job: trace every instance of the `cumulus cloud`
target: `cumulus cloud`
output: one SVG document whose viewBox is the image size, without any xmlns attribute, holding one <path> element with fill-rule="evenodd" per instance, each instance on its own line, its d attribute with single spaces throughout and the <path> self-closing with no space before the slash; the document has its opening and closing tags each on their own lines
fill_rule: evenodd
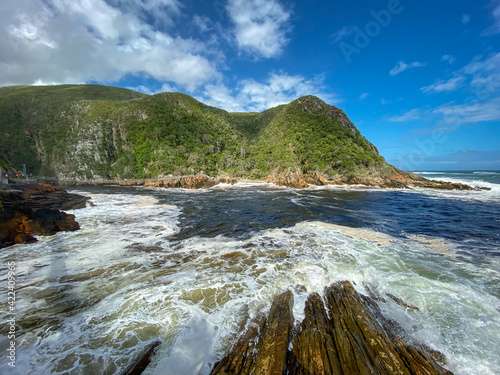
<svg viewBox="0 0 500 375">
<path fill-rule="evenodd" d="M 389 73 L 392 77 L 403 72 L 409 69 L 420 67 L 424 67 L 426 65 L 423 63 L 417 62 L 413 62 L 409 64 L 407 64 L 403 61 L 399 61 L 397 64 Z"/>
<path fill-rule="evenodd" d="M 162 81 L 170 81 L 190 91 L 220 76 L 214 64 L 207 56 L 211 54 L 201 41 L 171 36 L 153 23 L 147 23 L 142 15 L 146 14 L 154 19 L 159 14 L 174 16 L 180 12 L 181 6 L 177 0 L 149 0 L 138 2 L 127 0 L 117 0 L 109 2 L 102 0 L 76 0 L 72 1 L 48 0 L 42 2 L 37 0 L 23 0 L 20 7 L 17 2 L 2 2 L 0 9 L 0 21 L 2 25 L 0 32 L 0 85 L 19 84 L 31 84 L 37 82 L 75 83 L 91 81 L 113 82 L 129 74 L 149 76 Z"/>
<path fill-rule="evenodd" d="M 337 102 L 337 98 L 333 95 L 328 93 L 324 86 L 322 77 L 317 77 L 313 79 L 308 79 L 299 75 L 294 76 L 284 73 L 270 75 L 268 79 L 262 83 L 251 79 L 242 80 L 235 89 L 231 90 L 222 83 L 206 86 L 204 92 L 198 99 L 204 103 L 231 111 L 239 112 L 244 111 L 262 111 L 282 104 L 286 104 L 304 95 L 315 95 L 329 103 L 333 103 Z"/>
<path fill-rule="evenodd" d="M 234 25 L 234 34 L 237 45 L 243 51 L 258 57 L 270 58 L 280 55 L 283 49 L 289 42 L 287 35 L 290 28 L 289 24 L 290 12 L 284 9 L 282 5 L 276 0 L 229 0 L 227 4 L 227 11 L 231 20 Z"/>
</svg>

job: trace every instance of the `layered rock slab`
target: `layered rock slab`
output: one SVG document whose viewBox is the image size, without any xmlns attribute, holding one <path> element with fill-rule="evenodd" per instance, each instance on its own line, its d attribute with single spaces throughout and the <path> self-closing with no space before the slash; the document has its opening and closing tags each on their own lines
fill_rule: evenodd
<svg viewBox="0 0 500 375">
<path fill-rule="evenodd" d="M 293 294 L 288 291 L 276 297 L 268 315 L 260 315 L 251 322 L 247 329 L 224 358 L 214 365 L 211 374 L 289 374 L 293 375 L 352 374 L 451 374 L 433 359 L 431 353 L 425 352 L 422 348 L 408 344 L 401 336 L 401 327 L 383 317 L 377 304 L 370 298 L 359 294 L 348 281 L 336 283 L 325 289 L 323 298 L 316 293 L 310 294 L 305 307 L 305 319 L 297 326 L 293 326 Z"/>
</svg>

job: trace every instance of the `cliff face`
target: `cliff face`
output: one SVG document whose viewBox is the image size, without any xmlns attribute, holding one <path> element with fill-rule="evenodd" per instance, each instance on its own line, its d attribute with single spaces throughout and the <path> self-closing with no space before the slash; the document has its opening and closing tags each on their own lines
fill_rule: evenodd
<svg viewBox="0 0 500 375">
<path fill-rule="evenodd" d="M 186 95 L 177 93 L 165 93 L 148 96 L 128 90 L 94 85 L 64 85 L 47 87 L 0 87 L 0 153 L 15 167 L 27 163 L 28 172 L 81 180 L 104 178 L 143 178 L 190 174 L 202 171 L 210 175 L 227 174 L 231 176 L 264 179 L 270 176 L 287 178 L 294 174 L 316 179 L 320 178 L 334 179 L 340 176 L 384 177 L 397 172 L 395 168 L 387 164 L 373 145 L 364 138 L 341 109 L 331 106 L 314 96 L 306 96 L 284 105 L 259 113 L 231 113 L 205 105 Z"/>
</svg>

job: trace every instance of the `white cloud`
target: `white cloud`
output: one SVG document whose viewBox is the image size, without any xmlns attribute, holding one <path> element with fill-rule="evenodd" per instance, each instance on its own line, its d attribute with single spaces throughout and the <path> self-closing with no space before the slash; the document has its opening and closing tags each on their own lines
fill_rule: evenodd
<svg viewBox="0 0 500 375">
<path fill-rule="evenodd" d="M 387 119 L 390 121 L 393 122 L 407 122 L 417 120 L 420 118 L 420 111 L 417 109 L 413 109 L 401 115 L 397 116 L 393 116 Z"/>
<path fill-rule="evenodd" d="M 449 64 L 453 64 L 456 60 L 454 56 L 446 54 L 442 56 L 441 60 L 444 62 L 448 62 Z"/>
<path fill-rule="evenodd" d="M 368 93 L 364 93 L 360 95 L 359 99 L 362 100 L 366 99 L 369 95 Z"/>
<path fill-rule="evenodd" d="M 177 0 L 107 0 L 107 3 L 116 8 L 118 8 L 127 13 L 133 14 L 142 20 L 146 20 L 149 18 L 153 18 L 156 25 L 172 24 L 174 18 L 179 16 L 183 7 L 182 3 Z"/>
<path fill-rule="evenodd" d="M 462 87 L 466 77 L 460 76 L 449 79 L 448 81 L 440 80 L 431 85 L 420 88 L 425 93 L 437 93 L 444 92 L 455 91 L 461 87 Z"/>
<path fill-rule="evenodd" d="M 128 87 L 129 89 L 143 93 L 148 95 L 152 95 L 164 92 L 178 92 L 178 89 L 174 86 L 164 83 L 159 89 L 155 90 L 151 90 L 151 88 L 143 85 L 141 85 L 134 87 Z"/>
<path fill-rule="evenodd" d="M 457 71 L 453 72 L 453 77 L 447 80 L 437 80 L 434 84 L 420 88 L 424 93 L 435 93 L 455 91 L 463 87 L 467 87 L 473 91 L 474 95 L 479 96 L 484 96 L 491 97 L 500 87 L 500 53 L 494 53 L 487 57 L 480 56 L 475 58 L 473 61 Z"/>
<path fill-rule="evenodd" d="M 0 85 L 21 84 L 30 84 L 37 81 L 67 83 L 94 81 L 111 82 L 118 80 L 128 74 L 150 76 L 161 81 L 170 81 L 190 91 L 203 84 L 221 77 L 214 64 L 208 57 L 214 54 L 200 41 L 171 36 L 154 25 L 143 21 L 141 14 L 147 14 L 154 19 L 158 11 L 166 17 L 169 12 L 173 17 L 182 9 L 178 0 L 150 0 L 139 2 L 120 0 L 110 4 L 103 0 L 76 0 L 72 1 L 52 0 L 24 0 L 21 8 L 17 2 L 3 2 L 0 6 L 0 23 L 3 27 L 0 31 Z M 121 4 L 119 9 L 111 4 Z"/>
<path fill-rule="evenodd" d="M 243 80 L 239 84 L 233 91 L 221 83 L 207 86 L 202 94 L 198 99 L 204 103 L 231 111 L 237 112 L 246 111 L 262 111 L 283 104 L 287 104 L 301 96 L 310 95 L 315 95 L 328 102 L 332 103 L 337 101 L 336 97 L 328 92 L 324 86 L 322 77 L 317 77 L 313 79 L 307 79 L 302 76 L 291 76 L 285 73 L 271 74 L 269 78 L 264 82 L 259 82 L 252 79 Z"/>
<path fill-rule="evenodd" d="M 413 62 L 409 64 L 407 64 L 403 61 L 399 61 L 397 64 L 389 73 L 392 77 L 403 72 L 407 70 L 408 69 L 420 67 L 424 67 L 426 65 L 423 63 L 417 62 Z"/>
<path fill-rule="evenodd" d="M 193 18 L 193 24 L 203 33 L 207 32 L 212 30 L 211 21 L 208 17 L 196 15 Z"/>
<path fill-rule="evenodd" d="M 470 22 L 470 15 L 468 14 L 463 14 L 462 17 L 462 24 L 466 25 L 467 24 Z"/>
<path fill-rule="evenodd" d="M 231 20 L 234 24 L 234 32 L 237 45 L 243 51 L 259 57 L 270 58 L 280 55 L 283 49 L 288 43 L 287 33 L 290 27 L 288 23 L 290 17 L 290 13 L 284 9 L 282 5 L 276 0 L 229 0 L 227 6 L 227 10 Z"/>
<path fill-rule="evenodd" d="M 481 33 L 481 36 L 490 36 L 495 35 L 500 33 L 500 1 L 496 0 L 497 5 L 493 10 L 492 14 L 495 19 L 495 23 L 486 29 Z"/>
<path fill-rule="evenodd" d="M 456 104 L 452 103 L 443 105 L 433 110 L 433 114 L 443 115 L 443 122 L 450 125 L 457 125 L 471 123 L 495 121 L 500 121 L 500 97 L 497 97 L 484 102 L 474 101 L 470 103 L 462 104 Z"/>
<path fill-rule="evenodd" d="M 340 29 L 330 36 L 336 44 L 337 43 L 341 41 L 341 40 L 355 32 L 355 28 L 352 26 L 344 26 L 344 27 Z"/>
</svg>

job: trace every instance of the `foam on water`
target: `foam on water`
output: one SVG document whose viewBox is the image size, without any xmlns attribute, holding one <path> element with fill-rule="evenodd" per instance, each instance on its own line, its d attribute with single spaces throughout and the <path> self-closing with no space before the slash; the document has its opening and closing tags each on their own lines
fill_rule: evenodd
<svg viewBox="0 0 500 375">
<path fill-rule="evenodd" d="M 500 181 L 498 178 L 500 172 L 496 171 L 488 171 L 458 172 L 418 172 L 418 174 L 431 180 L 435 180 L 469 185 L 477 189 L 486 189 L 479 191 L 438 191 L 426 189 L 417 189 L 420 191 L 427 191 L 428 196 L 435 196 L 436 198 L 443 197 L 468 200 L 493 201 L 497 202 L 500 201 Z"/>
<path fill-rule="evenodd" d="M 365 285 L 381 294 L 392 293 L 420 310 L 408 311 L 390 300 L 380 306 L 386 315 L 403 325 L 411 337 L 445 353 L 449 360 L 449 369 L 458 374 L 494 374 L 500 372 L 500 361 L 496 352 L 500 344 L 500 298 L 497 287 L 500 276 L 496 265 L 478 265 L 456 256 L 454 247 L 443 239 L 422 237 L 396 238 L 364 228 L 352 228 L 320 222 L 302 222 L 291 227 L 259 231 L 244 239 L 217 236 L 212 238 L 193 236 L 183 239 L 170 240 L 179 230 L 179 207 L 158 204 L 155 198 L 123 194 L 110 195 L 91 194 L 96 207 L 73 211 L 83 229 L 46 238 L 35 244 L 14 246 L 1 253 L 2 264 L 15 260 L 18 265 L 18 322 L 23 327 L 18 344 L 18 364 L 13 374 L 49 373 L 58 374 L 113 374 L 120 371 L 151 341 L 161 337 L 163 343 L 145 374 L 206 374 L 214 362 L 228 349 L 240 328 L 259 312 L 269 308 L 275 295 L 290 288 L 295 296 L 294 316 L 301 321 L 307 293 L 318 292 L 335 281 L 351 280 L 360 292 L 366 293 Z M 0 372 L 6 372 L 7 363 L 1 358 Z M 1 351 L 6 343 L 2 334 Z"/>
</svg>

